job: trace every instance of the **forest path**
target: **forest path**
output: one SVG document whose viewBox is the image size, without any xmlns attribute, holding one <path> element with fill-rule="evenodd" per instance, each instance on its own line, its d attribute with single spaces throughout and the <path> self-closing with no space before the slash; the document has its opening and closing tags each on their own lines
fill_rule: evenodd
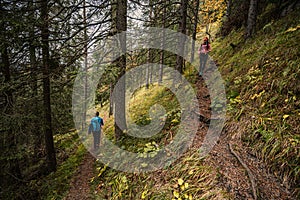
<svg viewBox="0 0 300 200">
<path fill-rule="evenodd" d="M 87 152 L 80 166 L 79 166 L 77 174 L 73 177 L 70 183 L 70 189 L 67 195 L 64 199 L 65 200 L 87 200 L 92 199 L 92 195 L 90 192 L 90 181 L 94 176 L 94 168 L 95 158 L 88 152 Z"/>
<path fill-rule="evenodd" d="M 269 173 L 265 165 L 253 155 L 250 154 L 251 150 L 243 145 L 240 138 L 230 136 L 237 130 L 238 132 L 239 124 L 234 124 L 236 130 L 231 127 L 230 131 L 226 125 L 221 134 L 219 139 L 207 158 L 205 160 L 205 164 L 216 170 L 220 176 L 218 180 L 217 186 L 228 192 L 230 195 L 230 199 L 239 200 L 251 200 L 255 199 L 272 200 L 292 200 L 291 193 L 275 176 Z M 209 118 L 210 116 L 209 109 L 210 105 L 209 94 L 208 90 L 202 77 L 200 77 L 196 84 L 198 89 L 197 94 L 198 102 L 199 100 L 200 113 Z M 203 138 L 206 133 L 208 127 L 203 127 L 196 134 Z"/>
<path fill-rule="evenodd" d="M 228 192 L 230 196 L 229 199 L 240 200 L 252 200 L 257 199 L 270 200 L 293 200 L 290 193 L 282 183 L 273 175 L 266 170 L 266 166 L 259 160 L 249 153 L 250 152 L 242 143 L 240 138 L 232 138 L 230 131 L 233 132 L 233 130 L 228 131 L 226 126 L 220 136 L 219 140 L 214 147 L 205 160 L 204 164 L 211 167 L 220 175 L 217 181 L 216 186 Z M 88 151 L 82 163 L 79 167 L 78 172 L 73 178 L 70 183 L 71 187 L 69 192 L 65 199 L 66 200 L 84 200 L 93 199 L 90 189 L 90 181 L 93 177 L 94 173 L 93 170 L 95 159 Z M 203 79 L 200 77 L 196 83 L 197 89 L 197 96 L 200 108 L 199 112 L 203 115 L 208 118 L 210 117 L 210 98 L 208 90 Z M 203 122 L 197 133 L 192 146 L 199 148 L 206 133 L 208 128 Z M 249 170 L 254 182 L 254 186 L 251 182 L 249 176 Z M 257 195 L 256 199 L 253 194 Z M 228 145 L 231 144 L 231 149 Z"/>
</svg>

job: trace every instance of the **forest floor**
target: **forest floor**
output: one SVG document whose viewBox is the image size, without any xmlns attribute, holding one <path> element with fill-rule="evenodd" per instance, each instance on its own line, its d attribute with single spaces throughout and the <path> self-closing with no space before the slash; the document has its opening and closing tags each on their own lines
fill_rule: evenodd
<svg viewBox="0 0 300 200">
<path fill-rule="evenodd" d="M 268 200 L 292 200 L 290 191 L 288 191 L 287 186 L 266 170 L 266 166 L 259 160 L 255 156 L 251 154 L 251 150 L 244 146 L 240 138 L 231 136 L 233 132 L 238 130 L 238 124 L 235 125 L 226 125 L 221 134 L 219 140 L 205 160 L 205 165 L 210 166 L 215 172 L 219 174 L 216 186 L 226 191 L 229 195 L 228 199 L 243 200 L 261 199 Z M 71 181 L 70 191 L 64 200 L 93 199 L 93 194 L 91 193 L 90 184 L 91 179 L 95 176 L 93 166 L 94 168 L 95 159 L 88 152 L 77 172 Z M 198 90 L 197 97 L 199 101 L 200 113 L 207 117 L 210 117 L 210 100 L 208 90 L 202 78 L 199 78 L 196 84 Z M 199 129 L 193 144 L 194 147 L 200 147 L 203 139 L 207 131 L 208 127 L 203 123 Z"/>
</svg>

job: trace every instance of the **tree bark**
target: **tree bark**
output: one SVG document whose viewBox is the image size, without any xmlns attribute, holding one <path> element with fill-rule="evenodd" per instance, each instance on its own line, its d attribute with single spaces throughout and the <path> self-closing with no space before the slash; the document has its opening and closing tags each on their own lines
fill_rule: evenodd
<svg viewBox="0 0 300 200">
<path fill-rule="evenodd" d="M 8 162 L 8 174 L 12 175 L 18 179 L 22 178 L 21 177 L 21 172 L 18 160 L 15 156 L 17 153 L 17 149 L 16 132 L 14 132 L 12 126 L 10 125 L 6 132 L 7 135 L 4 136 L 4 142 L 0 142 L 5 145 L 7 149 L 8 148 L 12 158 L 7 160 Z M 7 46 L 4 43 L 4 46 L 1 50 L 1 57 L 2 61 L 1 65 L 1 69 L 0 69 L 4 76 L 4 82 L 8 84 L 9 83 L 11 82 L 10 64 Z M 6 97 L 5 100 L 5 108 L 3 112 L 6 115 L 13 115 L 14 111 L 14 107 L 13 94 L 10 88 L 8 88 L 4 93 Z"/>
<path fill-rule="evenodd" d="M 110 94 L 109 101 L 110 99 L 109 103 L 110 101 L 109 108 L 109 117 L 113 115 L 113 100 L 112 95 L 113 89 L 113 85 L 114 84 L 110 83 Z"/>
<path fill-rule="evenodd" d="M 111 16 L 111 27 L 110 34 L 111 36 L 115 34 L 116 33 L 117 21 L 117 0 L 110 0 L 111 4 L 111 8 L 110 12 Z M 114 104 L 115 106 L 113 94 L 114 86 L 114 84 L 115 76 L 110 83 L 110 99 L 109 104 L 110 102 L 109 111 L 109 117 L 113 115 L 114 115 Z M 112 57 L 114 58 L 116 56 L 116 52 L 114 51 L 111 53 L 113 54 Z M 117 61 L 113 61 L 113 65 L 117 65 Z"/>
<path fill-rule="evenodd" d="M 9 54 L 9 42 L 8 37 L 11 37 L 7 32 L 7 28 L 5 20 L 0 20 L 0 32 L 2 41 L 0 51 L 1 58 L 0 67 L 0 72 L 4 78 L 3 83 L 4 81 L 5 87 L 2 91 L 1 99 L 3 99 L 2 106 L 0 109 L 2 113 L 2 117 L 4 117 L 8 120 L 0 123 L 3 123 L 4 127 L 1 127 L 2 130 L 0 138 L 1 147 L 1 152 L 8 152 L 11 154 L 7 156 L 6 163 L 0 162 L 1 171 L 0 174 L 0 178 L 4 180 L 3 175 L 5 178 L 5 182 L 9 183 L 10 181 L 15 182 L 15 177 L 18 181 L 22 176 L 19 164 L 19 160 L 16 155 L 17 155 L 17 147 L 16 130 L 15 132 L 12 125 L 16 122 L 12 118 L 14 115 L 14 103 L 11 73 L 10 66 L 11 66 Z M 2 2 L 0 2 L 0 8 L 2 11 Z M 1 179 L 0 185 L 2 188 L 2 180 Z M 0 15 L 2 18 L 2 12 Z M 4 167 L 4 169 L 1 168 Z"/>
<path fill-rule="evenodd" d="M 165 30 L 164 31 L 166 24 L 166 14 L 167 10 L 166 9 L 166 5 L 165 1 L 163 2 L 163 6 L 164 10 L 163 8 L 162 24 L 163 31 L 162 34 L 162 40 L 161 47 L 162 49 L 160 53 L 160 60 L 159 75 L 159 79 L 158 83 L 161 84 L 163 79 L 164 62 L 165 56 L 165 52 L 164 52 L 166 40 L 165 37 L 166 37 Z"/>
<path fill-rule="evenodd" d="M 194 14 L 194 22 L 193 26 L 192 41 L 191 53 L 191 57 L 190 62 L 192 63 L 194 61 L 195 53 L 195 42 L 197 38 L 196 39 L 197 30 L 198 18 L 199 12 L 200 0 L 196 0 L 196 6 Z"/>
<path fill-rule="evenodd" d="M 48 5 L 48 0 L 42 0 L 41 3 L 41 17 L 42 23 L 41 27 L 42 47 L 42 54 L 43 76 L 43 94 L 44 120 L 44 130 L 45 138 L 46 152 L 48 172 L 52 172 L 56 170 L 56 156 L 54 146 L 52 128 L 51 106 L 50 89 L 50 81 L 49 58 L 49 28 Z"/>
<path fill-rule="evenodd" d="M 125 111 L 126 107 L 125 102 L 125 79 L 121 79 L 119 83 L 121 84 L 115 94 L 115 136 L 117 140 L 119 140 L 123 134 L 123 131 L 127 129 L 126 120 L 126 116 Z M 127 0 L 117 0 L 117 13 L 116 28 L 118 33 L 120 33 L 127 30 Z M 124 74 L 125 76 L 126 66 L 126 34 L 119 34 L 119 42 L 120 46 L 121 54 L 118 60 L 119 70 L 120 68 L 119 76 L 119 80 Z"/>
<path fill-rule="evenodd" d="M 178 48 L 179 54 L 177 55 L 176 66 L 177 70 L 181 73 L 183 73 L 183 64 L 184 60 L 182 56 L 184 54 L 185 46 L 185 37 L 179 37 L 179 44 Z M 180 25 L 179 32 L 185 35 L 186 34 L 186 30 L 187 12 L 188 0 L 181 0 L 181 14 Z"/>
<path fill-rule="evenodd" d="M 85 79 L 84 82 L 84 106 L 82 116 L 82 129 L 83 131 L 86 127 L 86 118 L 87 106 L 87 102 L 88 96 L 87 98 L 88 82 L 87 78 L 88 70 L 88 37 L 87 32 L 86 7 L 86 1 L 84 0 L 83 3 L 83 22 L 85 27 L 84 32 L 84 68 Z"/>
<path fill-rule="evenodd" d="M 36 19 L 34 13 L 34 1 L 30 0 L 28 6 L 30 11 L 29 16 L 30 21 L 29 40 L 29 52 L 30 66 L 31 82 L 32 98 L 33 98 L 32 102 L 33 104 L 32 113 L 35 113 L 35 117 L 33 119 L 33 125 L 34 123 L 36 128 L 31 130 L 33 132 L 34 138 L 34 162 L 38 162 L 40 153 L 40 150 L 42 146 L 42 138 L 40 133 L 39 130 L 41 130 L 41 125 L 39 122 L 40 117 L 38 115 L 39 111 L 38 106 L 38 98 L 37 100 L 38 92 L 38 71 L 36 54 L 35 35 L 35 29 L 36 27 L 34 23 L 33 23 Z"/>
<path fill-rule="evenodd" d="M 227 4 L 226 15 L 227 19 L 229 17 L 231 13 L 232 1 L 233 0 L 227 0 Z"/>
<path fill-rule="evenodd" d="M 248 14 L 247 27 L 246 38 L 248 38 L 252 37 L 252 36 L 255 31 L 256 22 L 257 14 L 257 10 L 258 0 L 251 0 L 250 3 L 249 11 Z"/>
<path fill-rule="evenodd" d="M 30 67 L 32 82 L 31 86 L 32 90 L 32 96 L 35 97 L 36 97 L 38 93 L 37 88 L 38 88 L 37 83 L 37 65 L 36 52 L 35 39 L 34 40 L 35 36 L 34 30 L 35 32 L 35 26 L 33 22 L 35 20 L 36 20 L 34 16 L 34 5 L 33 0 L 30 0 L 29 3 L 29 9 L 31 10 L 29 16 L 31 23 L 32 21 L 31 28 L 29 31 L 29 47 L 30 59 L 30 63 L 31 69 Z M 35 104 L 36 106 L 36 102 L 34 102 Z"/>
<path fill-rule="evenodd" d="M 146 69 L 145 77 L 146 81 L 146 89 L 149 89 L 149 78 L 150 70 L 150 66 L 148 65 Z"/>
</svg>

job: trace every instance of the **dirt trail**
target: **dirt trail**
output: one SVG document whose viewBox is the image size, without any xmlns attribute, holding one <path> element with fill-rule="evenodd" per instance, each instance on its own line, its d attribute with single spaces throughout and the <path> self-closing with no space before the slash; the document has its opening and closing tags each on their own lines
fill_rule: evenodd
<svg viewBox="0 0 300 200">
<path fill-rule="evenodd" d="M 227 126 L 223 130 L 217 143 L 214 147 L 205 161 L 205 164 L 208 165 L 217 170 L 220 175 L 218 181 L 217 186 L 222 188 L 230 194 L 230 199 L 239 200 L 250 200 L 254 199 L 273 200 L 292 200 L 296 198 L 291 197 L 291 193 L 285 188 L 275 176 L 267 172 L 266 167 L 262 162 L 249 153 L 250 152 L 242 143 L 240 138 L 231 138 L 232 133 L 228 131 Z M 200 113 L 209 118 L 209 113 L 210 102 L 207 88 L 205 86 L 205 81 L 200 77 L 196 85 L 198 88 L 197 97 L 199 101 Z M 253 191 L 253 186 L 249 177 L 249 172 L 253 177 L 255 189 Z M 200 130 L 197 135 L 203 135 L 203 130 L 206 132 L 207 128 Z M 234 154 L 238 156 L 242 163 L 238 159 Z M 229 147 L 231 143 L 232 152 Z M 257 197 L 255 199 L 255 192 Z M 236 124 L 238 130 L 238 123 L 237 125 Z M 245 169 L 248 168 L 249 171 Z"/>
<path fill-rule="evenodd" d="M 94 175 L 93 170 L 95 159 L 89 152 L 87 152 L 84 159 L 83 159 L 82 163 L 79 167 L 78 172 L 73 178 L 71 181 L 70 185 L 71 185 L 68 195 L 63 199 L 65 200 L 85 200 L 92 199 L 92 195 L 90 193 L 90 181 L 93 176 Z"/>
</svg>

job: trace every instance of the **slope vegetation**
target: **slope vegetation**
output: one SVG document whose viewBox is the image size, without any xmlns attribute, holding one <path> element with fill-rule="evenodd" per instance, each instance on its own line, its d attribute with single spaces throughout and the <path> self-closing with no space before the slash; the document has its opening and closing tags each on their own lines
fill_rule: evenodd
<svg viewBox="0 0 300 200">
<path fill-rule="evenodd" d="M 263 29 L 259 30 L 253 38 L 245 41 L 243 36 L 244 30 L 237 30 L 230 33 L 227 37 L 218 39 L 213 43 L 214 47 L 213 58 L 217 61 L 222 75 L 226 81 L 227 95 L 229 104 L 228 113 L 229 117 L 226 128 L 229 134 L 233 137 L 238 138 L 248 147 L 246 151 L 265 162 L 271 172 L 281 179 L 283 185 L 288 189 L 292 188 L 294 192 L 293 196 L 299 196 L 300 174 L 300 101 L 300 50 L 299 46 L 300 38 L 300 14 L 299 9 L 279 21 L 275 21 L 265 25 Z"/>
</svg>

